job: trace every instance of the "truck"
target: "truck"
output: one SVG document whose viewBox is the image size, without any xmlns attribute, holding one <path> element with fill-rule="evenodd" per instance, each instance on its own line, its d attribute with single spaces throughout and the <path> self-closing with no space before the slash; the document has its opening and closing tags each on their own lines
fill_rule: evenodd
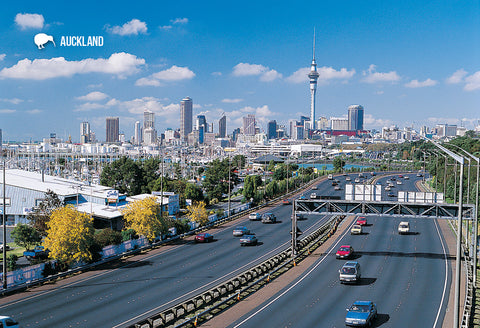
<svg viewBox="0 0 480 328">
<path fill-rule="evenodd" d="M 48 255 L 49 251 L 44 249 L 44 247 L 42 246 L 35 246 L 33 250 L 27 250 L 23 252 L 23 255 L 28 259 L 44 259 L 48 257 Z"/>
</svg>

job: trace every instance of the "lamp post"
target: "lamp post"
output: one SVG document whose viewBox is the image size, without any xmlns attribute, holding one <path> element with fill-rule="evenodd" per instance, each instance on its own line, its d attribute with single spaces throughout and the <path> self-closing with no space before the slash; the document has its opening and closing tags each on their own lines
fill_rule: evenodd
<svg viewBox="0 0 480 328">
<path fill-rule="evenodd" d="M 2 280 L 2 284 L 4 291 L 7 287 L 7 273 L 6 252 L 6 183 L 5 176 L 6 176 L 5 172 L 6 168 L 5 167 L 6 163 L 5 161 L 5 157 L 3 157 L 3 214 L 3 248 L 3 262 L 2 260 L 3 267 L 2 274 L 3 272 Z"/>
</svg>

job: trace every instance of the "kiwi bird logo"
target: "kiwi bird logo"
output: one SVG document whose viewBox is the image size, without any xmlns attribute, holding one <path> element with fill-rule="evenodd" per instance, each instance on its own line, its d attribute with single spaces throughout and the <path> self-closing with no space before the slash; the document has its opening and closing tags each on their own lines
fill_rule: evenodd
<svg viewBox="0 0 480 328">
<path fill-rule="evenodd" d="M 35 44 L 37 45 L 38 49 L 42 49 L 46 48 L 43 46 L 50 41 L 56 46 L 54 41 L 53 36 L 48 35 L 44 33 L 39 33 L 35 35 L 34 40 Z"/>
</svg>

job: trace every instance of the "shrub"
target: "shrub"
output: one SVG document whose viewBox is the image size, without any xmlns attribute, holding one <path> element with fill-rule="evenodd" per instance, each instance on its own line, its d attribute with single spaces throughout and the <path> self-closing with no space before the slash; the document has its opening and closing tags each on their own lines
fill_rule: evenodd
<svg viewBox="0 0 480 328">
<path fill-rule="evenodd" d="M 138 236 L 135 230 L 133 229 L 126 229 L 121 232 L 122 240 L 123 241 L 127 241 L 133 239 L 138 239 Z"/>
<path fill-rule="evenodd" d="M 113 230 L 109 228 L 108 228 L 95 232 L 94 237 L 95 242 L 102 248 L 111 245 L 117 245 L 121 243 L 123 238 L 123 237 L 122 233 Z"/>
<path fill-rule="evenodd" d="M 17 266 L 17 264 L 18 256 L 14 254 L 11 254 L 6 257 L 7 267 L 9 271 L 13 271 L 16 270 Z"/>
</svg>

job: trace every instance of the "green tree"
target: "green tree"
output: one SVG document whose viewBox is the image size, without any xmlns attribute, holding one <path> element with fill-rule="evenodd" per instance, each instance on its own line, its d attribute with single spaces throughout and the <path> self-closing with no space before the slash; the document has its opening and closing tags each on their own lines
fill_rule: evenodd
<svg viewBox="0 0 480 328">
<path fill-rule="evenodd" d="M 38 206 L 34 207 L 32 211 L 28 214 L 27 219 L 34 228 L 39 232 L 42 237 L 46 235 L 47 224 L 50 218 L 52 211 L 63 206 L 64 202 L 60 199 L 56 193 L 48 189 L 43 199 Z"/>
<path fill-rule="evenodd" d="M 232 160 L 232 166 L 241 169 L 245 168 L 246 161 L 246 157 L 243 155 L 235 155 Z"/>
<path fill-rule="evenodd" d="M 102 248 L 111 245 L 118 245 L 122 242 L 123 238 L 121 233 L 117 231 L 115 231 L 109 228 L 107 228 L 95 232 L 94 237 L 95 242 Z"/>
<path fill-rule="evenodd" d="M 266 189 L 266 194 L 269 199 L 273 198 L 277 195 L 279 191 L 279 187 L 276 181 L 271 181 L 271 182 L 267 184 Z"/>
<path fill-rule="evenodd" d="M 345 166 L 345 162 L 342 157 L 338 156 L 333 160 L 334 171 L 336 172 L 340 172 L 342 171 L 344 166 Z"/>
<path fill-rule="evenodd" d="M 102 171 L 100 179 L 100 183 L 105 186 L 108 186 L 118 190 L 121 193 L 125 193 L 128 195 L 135 195 L 141 193 L 144 182 L 143 179 L 142 170 L 136 162 L 129 158 L 125 157 L 122 157 L 117 160 L 105 166 Z"/>
<path fill-rule="evenodd" d="M 268 165 L 267 168 L 267 170 L 273 172 L 275 169 L 275 165 L 276 165 L 274 160 L 271 160 Z"/>
<path fill-rule="evenodd" d="M 215 198 L 220 199 L 222 195 L 228 193 L 229 167 L 232 172 L 230 174 L 231 189 L 233 189 L 233 186 L 238 182 L 238 178 L 237 174 L 233 172 L 233 166 L 228 164 L 229 159 L 227 158 L 221 161 L 216 159 L 209 163 L 206 170 L 205 175 L 205 179 L 202 184 L 210 200 Z"/>
<path fill-rule="evenodd" d="M 193 201 L 203 201 L 204 199 L 203 192 L 201 188 L 195 184 L 189 183 L 187 183 L 185 189 L 185 199 L 190 199 Z"/>
<path fill-rule="evenodd" d="M 32 249 L 36 245 L 37 245 L 41 242 L 42 238 L 39 232 L 32 226 L 20 223 L 11 231 L 11 236 L 16 244 L 20 246 L 24 247 L 28 250 Z"/>
<path fill-rule="evenodd" d="M 160 174 L 161 159 L 151 157 L 143 161 L 141 165 L 143 181 L 142 186 L 142 192 L 146 193 L 150 193 L 152 191 L 151 186 L 158 178 Z"/>
<path fill-rule="evenodd" d="M 258 175 L 247 175 L 244 181 L 243 195 L 247 200 L 248 201 L 252 198 L 254 198 L 257 191 L 258 186 L 262 185 L 262 180 L 260 176 Z"/>
</svg>

